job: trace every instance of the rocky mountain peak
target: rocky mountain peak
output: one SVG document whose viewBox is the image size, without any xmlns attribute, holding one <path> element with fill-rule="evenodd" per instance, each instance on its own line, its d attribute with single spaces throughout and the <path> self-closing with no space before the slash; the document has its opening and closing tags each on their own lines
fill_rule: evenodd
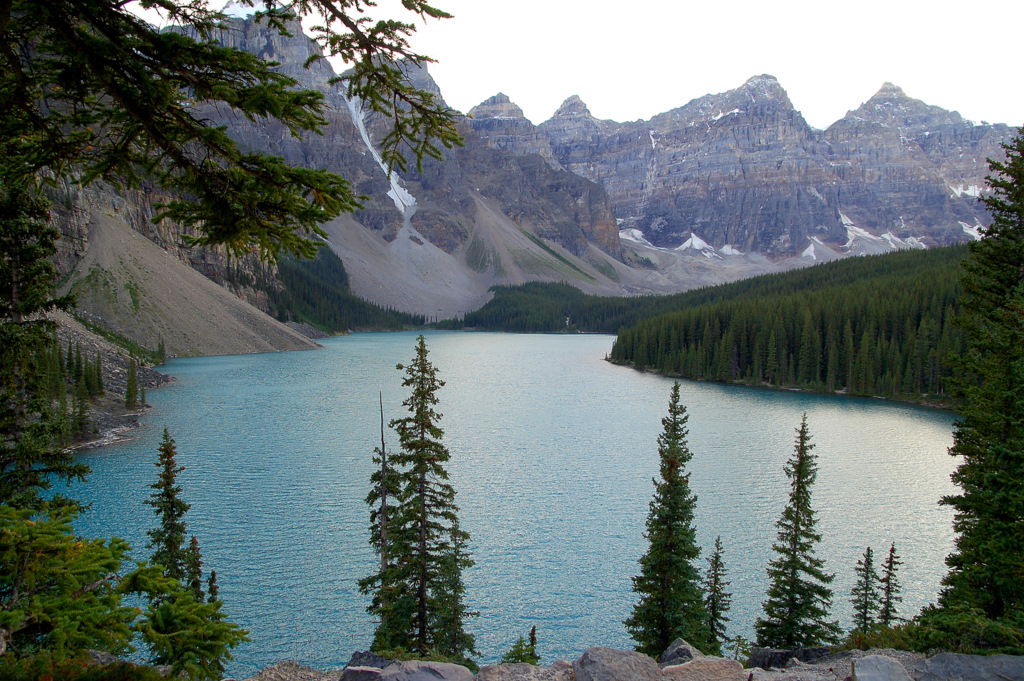
<svg viewBox="0 0 1024 681">
<path fill-rule="evenodd" d="M 754 101 L 762 101 L 769 100 L 782 102 L 791 107 L 792 106 L 789 99 L 788 94 L 775 77 L 768 74 L 754 75 L 749 79 L 739 88 L 737 92 L 749 97 Z"/>
<path fill-rule="evenodd" d="M 508 96 L 501 92 L 485 100 L 470 110 L 469 115 L 475 119 L 495 118 L 500 119 L 524 119 L 525 117 L 521 108 L 510 100 Z"/>
<path fill-rule="evenodd" d="M 582 116 L 591 117 L 591 113 L 586 105 L 578 95 L 573 95 L 565 99 L 553 115 L 553 118 L 566 117 L 575 117 Z"/>
<path fill-rule="evenodd" d="M 964 119 L 956 112 L 946 110 L 940 107 L 929 105 L 920 100 L 910 97 L 899 87 L 887 81 L 874 95 L 858 108 L 848 113 L 842 121 L 866 121 L 884 126 L 912 130 L 927 130 L 949 125 L 957 126 L 965 123 Z"/>
</svg>

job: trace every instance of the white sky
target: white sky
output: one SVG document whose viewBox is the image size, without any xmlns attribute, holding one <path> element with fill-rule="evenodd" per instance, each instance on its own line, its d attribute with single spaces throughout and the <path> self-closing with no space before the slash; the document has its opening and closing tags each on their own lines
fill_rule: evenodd
<svg viewBox="0 0 1024 681">
<path fill-rule="evenodd" d="M 1020 76 L 1021 33 L 1024 28 L 1024 0 L 976 0 L 972 3 L 943 0 L 774 0 L 731 0 L 715 2 L 684 0 L 434 0 L 435 5 L 456 16 L 419 25 L 412 42 L 415 49 L 439 61 L 429 67 L 450 106 L 465 112 L 498 91 L 507 94 L 535 124 L 547 120 L 566 97 L 577 93 L 596 117 L 622 121 L 646 119 L 701 96 L 733 89 L 753 75 L 767 73 L 777 77 L 795 106 L 812 126 L 823 129 L 872 96 L 886 80 L 900 86 L 910 96 L 960 113 L 970 120 L 1024 124 L 1024 80 Z M 396 0 L 380 0 L 383 9 L 395 6 Z"/>
<path fill-rule="evenodd" d="M 902 87 L 909 96 L 961 113 L 969 120 L 1024 124 L 1024 82 L 1020 71 L 1024 9 L 1023 0 L 976 0 L 970 3 L 941 0 L 774 0 L 683 1 L 679 0 L 435 0 L 435 4 L 456 17 L 420 26 L 413 46 L 439 61 L 430 68 L 449 104 L 463 112 L 499 91 L 508 95 L 535 124 L 547 120 L 566 97 L 577 93 L 597 117 L 623 121 L 645 119 L 704 95 L 733 89 L 755 74 L 775 75 L 812 127 L 824 128 L 872 96 L 886 80 Z"/>
</svg>

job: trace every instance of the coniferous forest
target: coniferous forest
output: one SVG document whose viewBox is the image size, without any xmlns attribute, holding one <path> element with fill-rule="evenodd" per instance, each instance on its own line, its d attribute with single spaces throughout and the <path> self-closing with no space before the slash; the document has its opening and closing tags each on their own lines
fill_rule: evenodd
<svg viewBox="0 0 1024 681">
<path fill-rule="evenodd" d="M 961 351 L 964 339 L 954 322 L 958 314 L 959 264 L 966 252 L 961 247 L 918 253 L 901 253 L 857 259 L 770 277 L 769 285 L 740 295 L 689 307 L 640 322 L 620 331 L 610 356 L 613 361 L 669 375 L 698 379 L 929 400 L 948 396 L 949 359 Z"/>
</svg>

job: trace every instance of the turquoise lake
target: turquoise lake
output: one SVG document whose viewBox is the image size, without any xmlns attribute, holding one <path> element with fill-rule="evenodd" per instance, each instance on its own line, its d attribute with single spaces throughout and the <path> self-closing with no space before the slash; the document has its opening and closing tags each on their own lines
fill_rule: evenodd
<svg viewBox="0 0 1024 681">
<path fill-rule="evenodd" d="M 94 472 L 70 493 L 93 506 L 77 525 L 83 535 L 126 537 L 143 559 L 154 514 L 144 503 L 156 474 L 157 445 L 165 425 L 176 440 L 189 528 L 199 539 L 206 567 L 216 569 L 226 610 L 253 638 L 237 650 L 227 672 L 241 678 L 286 657 L 321 668 L 339 667 L 370 643 L 373 626 L 356 582 L 371 571 L 374 559 L 367 542 L 367 494 L 372 450 L 379 442 L 378 391 L 382 391 L 386 418 L 400 417 L 404 393 L 396 364 L 412 359 L 416 333 L 356 334 L 324 341 L 323 351 L 176 359 L 163 367 L 177 382 L 146 394 L 152 407 L 131 441 L 81 454 Z M 672 380 L 608 364 L 613 336 L 428 332 L 430 358 L 447 384 L 439 394 L 452 480 L 476 565 L 466 572 L 468 606 L 480 614 L 468 622 L 483 663 L 492 663 L 535 624 L 543 660 L 573 659 L 589 646 L 633 647 L 621 623 L 632 607 L 631 580 L 645 546 L 643 527 L 657 466 L 656 440 Z M 721 534 L 733 599 L 729 632 L 750 637 L 765 593 L 765 565 L 789 488 L 783 471 L 802 414 L 806 412 L 820 469 L 813 493 L 822 540 L 817 551 L 835 576 L 834 614 L 849 629 L 854 565 L 869 544 L 880 558 L 893 540 L 904 563 L 899 576 L 905 588 L 901 614 L 909 616 L 934 599 L 952 541 L 950 510 L 936 501 L 950 491 L 952 414 L 882 401 L 684 382 L 681 397 L 689 412 L 690 482 L 697 496 L 697 533 L 705 552 Z"/>
</svg>

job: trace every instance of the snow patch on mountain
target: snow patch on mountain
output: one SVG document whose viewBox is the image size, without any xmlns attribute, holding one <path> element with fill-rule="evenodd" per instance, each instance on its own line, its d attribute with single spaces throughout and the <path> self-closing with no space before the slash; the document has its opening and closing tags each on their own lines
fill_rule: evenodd
<svg viewBox="0 0 1024 681">
<path fill-rule="evenodd" d="M 951 193 L 951 197 L 958 198 L 965 196 L 977 198 L 981 195 L 983 188 L 974 184 L 966 186 L 961 184 L 955 186 L 951 185 L 948 185 Z"/>
<path fill-rule="evenodd" d="M 730 244 L 727 244 L 720 249 L 720 253 L 724 255 L 731 256 L 739 256 L 744 255 L 744 253 Z"/>
<path fill-rule="evenodd" d="M 641 230 L 632 228 L 618 230 L 620 239 L 640 244 L 648 247 L 655 248 L 645 237 Z"/>
<path fill-rule="evenodd" d="M 721 255 L 709 244 L 701 239 L 695 232 L 691 232 L 690 237 L 674 250 L 678 252 L 695 251 L 707 258 L 712 259 L 716 258 L 720 259 Z"/>
<path fill-rule="evenodd" d="M 388 178 L 390 183 L 390 188 L 387 194 L 392 200 L 403 217 L 403 230 L 407 227 L 411 229 L 411 219 L 417 208 L 416 198 L 402 185 L 399 176 L 384 163 L 380 154 L 373 145 L 365 126 L 364 115 L 359 98 L 354 97 L 350 98 L 344 97 L 352 119 L 366 147 L 378 165 Z"/>
<path fill-rule="evenodd" d="M 979 222 L 973 225 L 960 221 L 959 223 L 966 234 L 976 241 L 980 241 L 982 237 L 981 230 L 982 226 Z"/>
</svg>

